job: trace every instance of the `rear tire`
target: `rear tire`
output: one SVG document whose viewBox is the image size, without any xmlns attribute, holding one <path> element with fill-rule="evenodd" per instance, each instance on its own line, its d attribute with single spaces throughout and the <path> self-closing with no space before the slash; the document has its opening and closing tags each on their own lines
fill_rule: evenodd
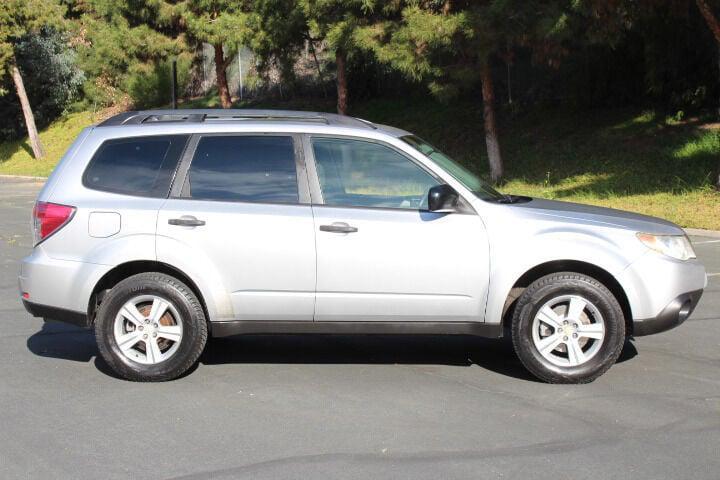
<svg viewBox="0 0 720 480">
<path fill-rule="evenodd" d="M 132 381 L 165 381 L 175 379 L 189 370 L 197 361 L 205 346 L 207 339 L 207 323 L 202 306 L 190 288 L 175 278 L 161 273 L 152 272 L 134 275 L 120 282 L 111 289 L 100 304 L 95 321 L 95 334 L 100 354 L 105 361 L 119 376 Z"/>
<path fill-rule="evenodd" d="M 613 365 L 621 353 L 625 339 L 625 324 L 623 312 L 615 297 L 603 284 L 586 275 L 569 272 L 562 272 L 548 275 L 539 279 L 526 288 L 518 300 L 512 320 L 512 339 L 515 350 L 522 363 L 534 375 L 547 383 L 589 383 L 599 377 Z"/>
</svg>

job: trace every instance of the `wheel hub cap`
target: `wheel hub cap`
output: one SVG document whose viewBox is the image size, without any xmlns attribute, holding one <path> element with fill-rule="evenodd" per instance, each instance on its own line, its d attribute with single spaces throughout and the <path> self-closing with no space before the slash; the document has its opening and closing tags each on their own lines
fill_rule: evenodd
<svg viewBox="0 0 720 480">
<path fill-rule="evenodd" d="M 554 298 L 546 302 L 537 312 L 532 324 L 532 335 L 534 346 L 543 357 L 554 365 L 564 367 L 574 367 L 584 364 L 594 357 L 601 348 L 605 335 L 605 322 L 597 307 L 587 299 L 578 295 L 562 295 Z"/>
<path fill-rule="evenodd" d="M 182 322 L 176 308 L 167 300 L 155 295 L 143 295 L 132 298 L 124 304 L 115 318 L 114 327 L 114 338 L 121 353 L 129 359 L 142 364 L 157 364 L 170 358 L 179 348 L 183 334 Z"/>
</svg>

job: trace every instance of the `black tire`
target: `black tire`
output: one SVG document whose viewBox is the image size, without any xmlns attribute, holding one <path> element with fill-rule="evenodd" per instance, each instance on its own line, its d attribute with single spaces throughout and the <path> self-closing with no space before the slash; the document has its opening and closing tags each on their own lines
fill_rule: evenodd
<svg viewBox="0 0 720 480">
<path fill-rule="evenodd" d="M 95 334 L 100 354 L 105 361 L 119 376 L 132 381 L 151 382 L 172 380 L 187 372 L 197 361 L 205 346 L 208 334 L 207 323 L 202 306 L 190 288 L 175 278 L 165 274 L 156 272 L 136 274 L 120 282 L 109 291 L 100 305 L 95 319 Z M 155 295 L 171 303 L 179 315 L 178 321 L 182 322 L 182 337 L 175 353 L 167 359 L 155 364 L 145 364 L 134 361 L 123 354 L 118 346 L 114 333 L 115 318 L 126 302 L 139 295 Z"/>
<path fill-rule="evenodd" d="M 512 338 L 515 351 L 523 364 L 533 375 L 548 383 L 566 383 L 570 384 L 591 382 L 603 374 L 615 363 L 621 352 L 625 341 L 625 322 L 622 310 L 616 298 L 602 283 L 586 275 L 569 272 L 561 272 L 544 276 L 529 285 L 518 299 L 512 319 Z M 605 334 L 598 352 L 587 361 L 577 366 L 559 366 L 546 359 L 536 348 L 532 335 L 532 324 L 537 313 L 548 301 L 563 295 L 578 295 L 591 302 L 602 316 L 605 323 Z"/>
</svg>

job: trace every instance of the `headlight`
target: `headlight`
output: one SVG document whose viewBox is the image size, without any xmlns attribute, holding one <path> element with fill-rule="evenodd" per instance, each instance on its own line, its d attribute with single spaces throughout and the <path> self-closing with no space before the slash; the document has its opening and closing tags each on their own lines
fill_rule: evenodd
<svg viewBox="0 0 720 480">
<path fill-rule="evenodd" d="M 688 238 L 684 235 L 655 235 L 643 233 L 638 233 L 637 236 L 639 240 L 649 248 L 665 255 L 681 260 L 686 260 L 697 257 Z"/>
</svg>

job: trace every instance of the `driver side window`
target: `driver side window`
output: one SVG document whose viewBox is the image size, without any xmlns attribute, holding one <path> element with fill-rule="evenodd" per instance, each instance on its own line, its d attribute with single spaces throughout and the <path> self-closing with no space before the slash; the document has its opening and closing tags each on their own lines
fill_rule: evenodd
<svg viewBox="0 0 720 480">
<path fill-rule="evenodd" d="M 418 210 L 427 208 L 427 198 L 429 189 L 439 184 L 431 175 L 407 158 L 389 147 L 379 144 L 360 140 L 333 138 L 314 138 L 312 142 L 321 190 L 326 205 L 345 206 L 399 208 Z"/>
</svg>

